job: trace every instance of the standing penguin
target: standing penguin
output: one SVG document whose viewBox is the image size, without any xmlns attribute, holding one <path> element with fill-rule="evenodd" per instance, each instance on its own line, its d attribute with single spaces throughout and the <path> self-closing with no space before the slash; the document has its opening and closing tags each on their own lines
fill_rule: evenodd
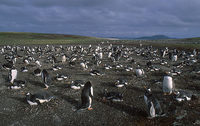
<svg viewBox="0 0 200 126">
<path fill-rule="evenodd" d="M 157 98 L 154 97 L 152 93 L 150 88 L 145 88 L 144 100 L 147 107 L 147 111 L 149 116 L 149 118 L 153 118 L 158 116 L 162 114 L 162 110 L 159 102 L 157 99 Z"/>
<path fill-rule="evenodd" d="M 166 75 L 165 77 L 164 75 L 163 84 L 163 91 L 164 95 L 168 95 L 166 94 L 170 95 L 174 89 L 174 85 L 172 79 L 172 77 L 168 75 Z"/>
<path fill-rule="evenodd" d="M 49 85 L 50 78 L 49 74 L 46 69 L 43 69 L 42 72 L 42 80 L 46 88 L 44 89 L 48 89 Z"/>
<path fill-rule="evenodd" d="M 9 75 L 9 79 L 12 84 L 13 84 L 14 81 L 17 77 L 17 69 L 14 68 L 10 70 Z"/>
<path fill-rule="evenodd" d="M 65 53 L 62 57 L 62 63 L 66 62 L 67 57 L 66 57 Z"/>
<path fill-rule="evenodd" d="M 144 70 L 142 69 L 136 69 L 135 73 L 136 71 L 136 76 L 139 77 L 143 76 L 144 74 Z"/>
<path fill-rule="evenodd" d="M 81 104 L 81 109 L 85 109 L 92 110 L 91 106 L 92 102 L 93 94 L 93 89 L 92 85 L 90 81 L 89 81 L 87 82 L 86 82 L 82 91 L 81 96 L 82 106 Z"/>
</svg>

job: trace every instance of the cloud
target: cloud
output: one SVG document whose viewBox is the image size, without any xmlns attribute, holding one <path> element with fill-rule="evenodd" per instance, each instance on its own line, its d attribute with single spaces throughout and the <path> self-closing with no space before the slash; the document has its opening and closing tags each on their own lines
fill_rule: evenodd
<svg viewBox="0 0 200 126">
<path fill-rule="evenodd" d="M 107 37 L 116 36 L 131 36 L 136 37 L 145 35 L 164 34 L 171 36 L 185 37 L 198 36 L 200 32 L 197 27 L 199 27 L 200 17 L 200 10 L 199 8 L 200 4 L 200 0 L 175 0 L 171 1 L 165 0 L 106 0 L 45 0 L 2 0 L 0 6 L 0 29 L 3 31 L 11 31 L 34 32 L 57 33 L 75 34 L 93 36 L 103 36 Z"/>
</svg>

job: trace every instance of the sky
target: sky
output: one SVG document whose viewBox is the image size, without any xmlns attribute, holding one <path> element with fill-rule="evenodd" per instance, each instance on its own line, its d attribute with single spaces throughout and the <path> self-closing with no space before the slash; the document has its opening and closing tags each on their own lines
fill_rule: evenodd
<svg viewBox="0 0 200 126">
<path fill-rule="evenodd" d="M 102 37 L 136 37 L 158 35 L 166 35 L 172 37 L 180 38 L 195 37 L 200 37 L 200 0 L 0 0 L 0 32 L 25 32 L 48 33 L 52 33 L 67 34 L 91 36 Z"/>
</svg>

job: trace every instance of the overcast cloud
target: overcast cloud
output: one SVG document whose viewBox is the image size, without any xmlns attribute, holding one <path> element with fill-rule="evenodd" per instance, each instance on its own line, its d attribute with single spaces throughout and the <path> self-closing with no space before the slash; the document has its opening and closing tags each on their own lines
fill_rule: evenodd
<svg viewBox="0 0 200 126">
<path fill-rule="evenodd" d="M 200 0 L 0 0 L 0 31 L 30 32 L 49 33 L 56 33 L 69 34 L 93 36 L 102 37 L 136 37 L 150 35 L 162 34 L 167 35 L 173 37 L 193 37 L 200 36 Z"/>
</svg>

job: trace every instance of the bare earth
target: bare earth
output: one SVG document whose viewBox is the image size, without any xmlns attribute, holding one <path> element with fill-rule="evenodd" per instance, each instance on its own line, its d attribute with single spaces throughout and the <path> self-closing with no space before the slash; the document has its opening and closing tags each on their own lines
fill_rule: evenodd
<svg viewBox="0 0 200 126">
<path fill-rule="evenodd" d="M 25 80 L 26 84 L 25 88 L 17 90 L 12 89 L 8 89 L 9 82 L 7 81 L 9 71 L 2 68 L 0 70 L 0 126 L 30 126 L 34 125 L 41 126 L 45 125 L 49 126 L 52 125 L 59 126 L 63 125 L 100 126 L 106 125 L 117 126 L 121 125 L 132 126 L 158 125 L 162 126 L 175 125 L 184 125 L 188 126 L 193 125 L 200 125 L 200 101 L 199 97 L 200 83 L 200 74 L 196 73 L 195 70 L 200 70 L 200 64 L 199 59 L 197 62 L 190 65 L 186 65 L 179 69 L 182 71 L 180 75 L 173 76 L 173 80 L 176 86 L 176 89 L 182 89 L 190 92 L 196 97 L 191 100 L 179 103 L 172 98 L 172 96 L 164 96 L 162 92 L 162 82 L 165 70 L 166 71 L 172 70 L 173 66 L 183 61 L 182 57 L 176 62 L 169 61 L 168 56 L 164 57 L 168 63 L 167 65 L 160 65 L 160 59 L 153 61 L 153 65 L 161 69 L 157 71 L 150 71 L 145 64 L 149 61 L 148 58 L 140 54 L 138 56 L 135 50 L 139 48 L 143 50 L 145 47 L 140 47 L 134 48 L 134 45 L 124 45 L 134 53 L 128 55 L 135 60 L 136 64 L 132 63 L 123 56 L 118 62 L 114 63 L 110 61 L 107 56 L 108 56 L 106 49 L 109 44 L 101 44 L 104 53 L 102 62 L 99 67 L 92 63 L 92 52 L 88 54 L 84 53 L 83 59 L 89 60 L 89 69 L 84 71 L 80 66 L 80 53 L 77 52 L 78 59 L 73 67 L 69 66 L 69 61 L 64 63 L 60 62 L 55 63 L 63 68 L 57 71 L 52 71 L 52 63 L 47 58 L 53 54 L 54 54 L 58 61 L 61 61 L 61 56 L 56 56 L 55 54 L 65 53 L 69 58 L 75 52 L 67 51 L 67 47 L 72 45 L 63 45 L 64 51 L 59 50 L 45 54 L 38 58 L 38 54 L 29 54 L 40 61 L 42 65 L 41 69 L 47 69 L 52 78 L 52 84 L 47 91 L 48 92 L 55 97 L 52 101 L 36 106 L 31 106 L 26 102 L 25 95 L 28 92 L 34 93 L 38 91 L 44 90 L 41 77 L 35 77 L 32 72 L 38 67 L 32 62 L 27 66 L 28 72 L 24 73 L 20 72 L 20 68 L 24 65 L 23 58 L 17 59 L 16 67 L 18 71 L 18 80 Z M 69 87 L 69 85 L 72 80 L 78 80 L 91 81 L 94 89 L 94 99 L 92 104 L 93 110 L 77 112 L 73 111 L 74 108 L 80 105 L 81 101 L 81 90 L 74 90 Z M 152 88 L 153 94 L 157 97 L 166 116 L 162 117 L 157 117 L 153 119 L 148 119 L 147 116 L 146 108 L 143 97 L 144 93 L 143 85 L 144 87 L 146 85 Z M 106 102 L 102 100 L 102 94 L 104 89 L 108 89 L 108 91 L 113 91 L 124 92 L 124 98 L 123 102 L 112 102 L 108 101 Z M 119 78 L 124 78 L 128 80 L 128 86 L 120 88 L 115 87 L 114 82 Z M 144 70 L 146 74 L 142 77 L 136 77 L 135 70 L 137 66 L 138 63 Z M 68 80 L 59 81 L 55 79 L 57 73 L 62 73 L 70 76 Z M 105 74 L 101 76 L 91 76 L 89 73 L 90 69 L 96 69 Z M 110 64 L 111 66 L 117 64 L 121 64 L 124 66 L 120 68 L 113 68 L 109 70 L 104 69 L 104 64 Z M 6 61 L 2 53 L 0 56 L 0 64 L 3 65 Z M 133 67 L 132 71 L 127 72 L 123 67 L 127 65 Z M 28 56 L 22 51 L 18 51 L 18 55 L 23 57 Z M 159 56 L 152 56 L 152 58 L 160 58 L 159 51 L 155 53 Z M 88 45 L 84 44 L 83 46 L 87 51 Z M 92 49 L 95 49 L 97 45 L 92 45 Z M 152 48 L 152 50 L 156 50 L 158 48 Z M 43 49 L 46 46 L 42 46 Z"/>
</svg>

